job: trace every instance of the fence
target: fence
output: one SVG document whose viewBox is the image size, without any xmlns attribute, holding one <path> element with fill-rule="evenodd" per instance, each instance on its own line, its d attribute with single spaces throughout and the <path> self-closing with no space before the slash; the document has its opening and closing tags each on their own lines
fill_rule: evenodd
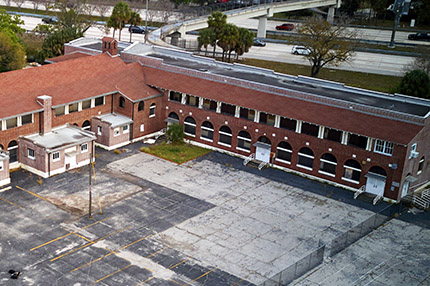
<svg viewBox="0 0 430 286">
<path fill-rule="evenodd" d="M 287 285 L 323 262 L 325 255 L 332 256 L 338 253 L 383 224 L 392 218 L 396 213 L 399 214 L 408 208 L 401 203 L 399 204 L 389 205 L 380 211 L 374 214 L 369 218 L 355 226 L 349 230 L 335 238 L 329 243 L 327 245 L 320 241 L 317 249 L 298 261 L 262 283 L 258 286 L 278 286 Z"/>
</svg>

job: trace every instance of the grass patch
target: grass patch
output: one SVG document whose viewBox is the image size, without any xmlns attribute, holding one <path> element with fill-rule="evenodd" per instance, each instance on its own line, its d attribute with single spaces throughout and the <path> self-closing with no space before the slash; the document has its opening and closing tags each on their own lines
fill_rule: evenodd
<svg viewBox="0 0 430 286">
<path fill-rule="evenodd" d="M 350 71 L 333 69 L 328 68 L 324 68 L 319 72 L 318 78 L 332 81 L 341 82 L 351 86 L 367 89 L 383 92 L 389 92 L 400 83 L 401 77 L 385 75 L 373 74 Z M 239 62 L 249 65 L 273 70 L 281 73 L 293 75 L 301 75 L 310 76 L 310 66 L 275 62 L 248 58 Z"/>
<path fill-rule="evenodd" d="M 154 145 L 150 147 L 142 147 L 140 150 L 143 152 L 151 154 L 168 160 L 180 164 L 185 162 L 196 158 L 211 152 L 211 150 L 184 143 L 178 144 L 169 144 L 163 143 L 158 145 Z"/>
</svg>

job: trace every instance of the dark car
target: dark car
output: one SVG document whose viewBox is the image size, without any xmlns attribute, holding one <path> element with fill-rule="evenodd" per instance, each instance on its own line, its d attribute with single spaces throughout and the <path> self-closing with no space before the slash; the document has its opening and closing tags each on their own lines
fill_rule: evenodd
<svg viewBox="0 0 430 286">
<path fill-rule="evenodd" d="M 293 24 L 289 24 L 285 23 L 284 24 L 276 26 L 276 30 L 281 30 L 292 31 L 294 29 L 294 25 Z"/>
<path fill-rule="evenodd" d="M 130 26 L 129 28 L 129 32 L 132 33 L 144 34 L 145 32 L 145 27 L 139 26 Z"/>
<path fill-rule="evenodd" d="M 417 33 L 413 34 L 409 34 L 408 37 L 409 40 L 425 40 L 430 41 L 430 35 L 426 33 Z"/>
<path fill-rule="evenodd" d="M 47 24 L 53 24 L 58 22 L 58 18 L 54 16 L 55 17 L 47 17 L 42 19 L 42 23 L 43 22 Z"/>
<path fill-rule="evenodd" d="M 253 46 L 259 46 L 263 47 L 267 45 L 266 44 L 264 41 L 258 39 L 254 39 L 253 44 Z"/>
</svg>

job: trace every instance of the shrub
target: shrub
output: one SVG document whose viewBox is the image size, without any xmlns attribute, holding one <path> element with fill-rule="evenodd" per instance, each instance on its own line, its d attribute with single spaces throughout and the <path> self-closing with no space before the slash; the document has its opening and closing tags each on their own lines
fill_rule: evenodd
<svg viewBox="0 0 430 286">
<path fill-rule="evenodd" d="M 174 143 L 182 143 L 185 135 L 183 129 L 182 125 L 176 124 L 172 124 L 168 126 L 166 133 L 166 135 L 171 142 Z"/>
<path fill-rule="evenodd" d="M 424 71 L 420 70 L 412 70 L 414 71 L 407 72 L 402 79 L 399 85 L 395 91 L 399 93 L 411 96 L 423 98 L 430 98 L 430 79 L 428 75 Z"/>
</svg>

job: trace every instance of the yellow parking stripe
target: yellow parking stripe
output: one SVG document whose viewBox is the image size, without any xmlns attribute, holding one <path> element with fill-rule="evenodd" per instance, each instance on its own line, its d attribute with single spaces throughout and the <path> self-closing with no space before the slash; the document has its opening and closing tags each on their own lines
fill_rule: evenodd
<svg viewBox="0 0 430 286">
<path fill-rule="evenodd" d="M 52 240 L 35 247 L 29 250 L 32 251 L 39 248 L 56 241 L 73 234 L 75 234 L 75 232 L 71 232 L 56 238 Z M 79 229 L 78 231 L 88 228 L 109 218 L 109 217 L 95 222 L 91 224 Z"/>
<path fill-rule="evenodd" d="M 131 227 L 132 226 L 127 226 L 127 227 L 114 231 L 105 236 L 101 238 L 99 238 L 93 241 L 79 247 L 68 252 L 58 256 L 50 260 L 52 262 L 63 257 L 67 255 L 75 252 L 90 245 L 94 244 L 99 241 L 103 240 L 108 237 L 120 232 L 127 229 Z"/>
<path fill-rule="evenodd" d="M 181 264 L 189 260 L 189 258 L 188 258 L 186 259 L 185 259 L 178 263 L 170 267 L 169 269 L 172 269 Z"/>
<path fill-rule="evenodd" d="M 46 201 L 48 202 L 50 201 L 45 198 L 37 194 L 30 191 L 24 189 L 18 186 L 15 187 L 26 192 L 41 199 Z"/>
<path fill-rule="evenodd" d="M 122 247 L 115 251 L 113 251 L 90 262 L 80 266 L 70 271 L 71 272 L 73 272 L 82 268 L 98 261 L 113 254 L 116 254 L 117 252 L 137 243 L 154 235 L 151 234 L 147 236 L 139 239 L 133 242 L 128 244 L 128 245 Z"/>
<path fill-rule="evenodd" d="M 184 286 L 186 285 L 184 284 L 182 284 L 170 278 L 168 280 L 173 282 L 179 285 Z"/>
<path fill-rule="evenodd" d="M 234 286 L 241 282 L 242 281 L 244 280 L 242 279 L 240 279 L 240 280 L 233 284 L 231 285 Z"/>
<path fill-rule="evenodd" d="M 166 247 L 153 253 L 145 257 L 148 258 L 149 258 L 153 256 L 153 255 L 157 255 L 156 254 L 161 252 L 169 248 L 170 247 Z"/>
<path fill-rule="evenodd" d="M 153 275 L 152 277 L 151 277 L 140 283 L 135 286 L 139 286 L 155 278 Z"/>
<path fill-rule="evenodd" d="M 0 200 L 4 201 L 16 207 L 23 209 L 24 208 L 14 203 L 9 201 L 6 199 L 0 197 Z"/>
<path fill-rule="evenodd" d="M 205 273 L 193 280 L 191 282 L 197 281 L 199 279 L 209 274 L 215 270 L 219 268 L 216 267 L 211 270 Z M 187 285 L 191 285 L 191 283 L 187 283 Z"/>
<path fill-rule="evenodd" d="M 131 266 L 133 265 L 131 264 L 129 265 L 124 267 L 116 271 L 105 276 L 94 282 L 93 282 L 94 284 L 99 282 L 111 276 L 124 270 L 130 267 Z"/>
</svg>

